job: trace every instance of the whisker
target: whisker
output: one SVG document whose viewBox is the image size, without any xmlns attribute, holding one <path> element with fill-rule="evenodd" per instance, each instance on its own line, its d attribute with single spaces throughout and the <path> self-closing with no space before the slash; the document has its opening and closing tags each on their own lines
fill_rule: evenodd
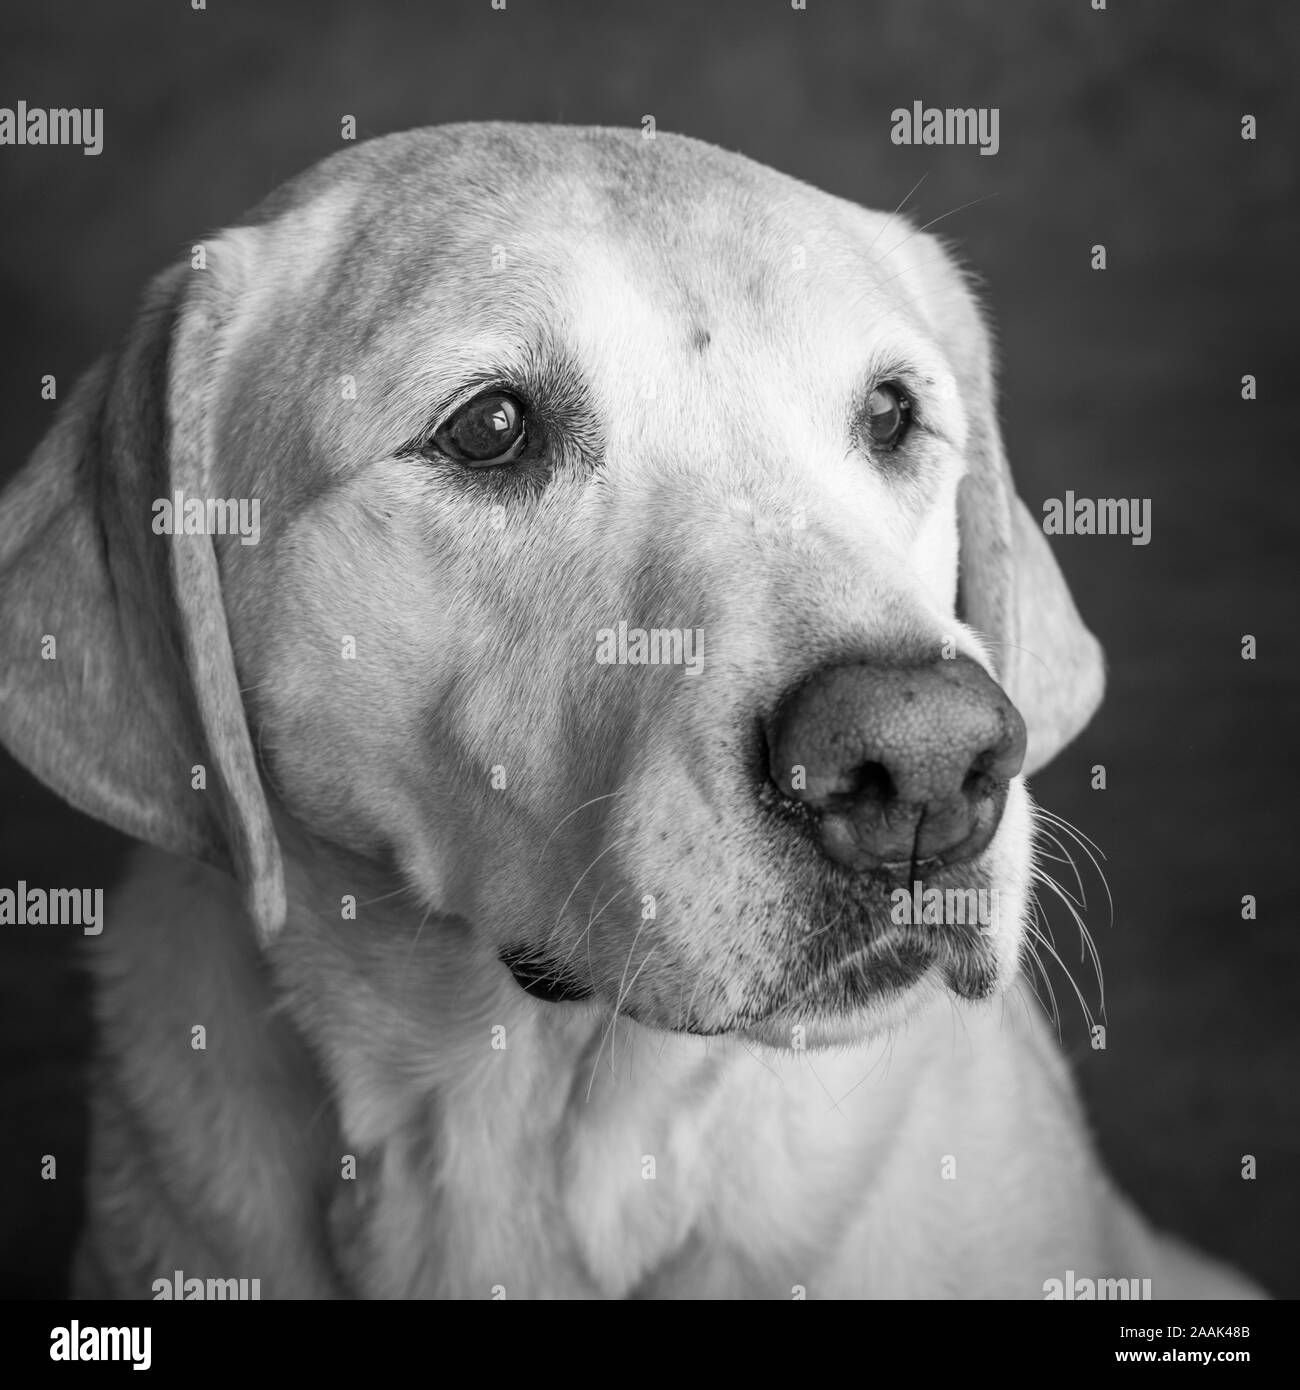
<svg viewBox="0 0 1300 1390">
<path fill-rule="evenodd" d="M 630 967 L 640 933 L 644 925 L 644 919 L 634 935 L 613 1010 L 611 1016 L 609 1026 L 603 1034 L 594 1060 L 585 1099 L 589 1102 L 605 1044 L 615 1033 L 618 1014 L 623 1002 L 642 970 L 657 948 L 657 944 L 650 948 L 629 984 L 627 982 L 627 972 Z M 614 1068 L 614 1049 L 611 1045 L 611 1060 L 610 1069 L 612 1078 L 616 1075 Z"/>
<path fill-rule="evenodd" d="M 833 1110 L 839 1113 L 840 1105 L 835 1099 L 823 1081 L 813 1065 L 810 1057 L 804 1057 L 805 1064 L 829 1101 Z"/>
<path fill-rule="evenodd" d="M 681 1019 L 681 1025 L 684 1029 L 689 1024 L 697 994 L 705 979 L 705 972 L 697 969 L 695 982 L 686 1004 L 686 1010 Z"/>
<path fill-rule="evenodd" d="M 587 875 L 603 857 L 614 849 L 622 847 L 620 841 L 613 841 L 599 852 L 575 882 L 556 916 L 557 929 L 572 899 L 578 888 Z"/>
<path fill-rule="evenodd" d="M 407 894 L 419 899 L 419 894 L 413 886 L 408 884 L 403 884 L 395 890 L 372 899 L 358 901 L 357 907 L 368 907 L 400 895 Z"/>
<path fill-rule="evenodd" d="M 1057 862 L 1068 863 L 1075 876 L 1080 898 L 1076 900 L 1081 909 L 1086 909 L 1086 893 L 1079 869 L 1068 849 L 1053 832 L 1047 829 L 1045 825 L 1036 823 L 1034 830 L 1035 839 L 1041 836 L 1049 841 L 1059 849 L 1063 858 L 1055 856 L 1045 856 L 1040 853 L 1035 857 L 1042 858 L 1050 858 Z"/>
<path fill-rule="evenodd" d="M 1049 1012 L 1050 1019 L 1060 1038 L 1061 1032 L 1061 1021 L 1059 1009 L 1051 979 L 1034 944 L 1034 939 L 1040 936 L 1036 927 L 1027 925 L 1028 934 L 1025 938 L 1023 945 L 1042 978 L 1050 1001 L 1050 1010 L 1040 994 L 1032 976 L 1028 977 L 1030 985 L 1040 1006 Z M 1036 919 L 1042 920 L 1042 910 L 1035 893 L 1030 899 Z"/>
<path fill-rule="evenodd" d="M 1090 1032 L 1095 1025 L 1095 1021 L 1082 992 L 1069 968 L 1059 955 L 1052 944 L 1035 928 L 1031 926 L 1029 930 L 1051 955 L 1065 975 L 1074 992 L 1082 1010 L 1087 1028 Z"/>
<path fill-rule="evenodd" d="M 412 958 L 417 945 L 423 930 L 433 911 L 433 907 L 431 904 L 422 918 L 408 950 L 408 965 Z"/>
<path fill-rule="evenodd" d="M 1027 982 L 1037 998 L 1036 988 L 1031 980 L 1021 970 L 1008 993 L 1012 993 L 1020 1004 L 1027 1021 L 1032 1028 L 1035 1024 L 1035 1019 L 1032 1010 L 1025 997 L 1024 986 Z M 1046 1012 L 1041 999 L 1037 999 L 1042 1009 Z M 1004 998 L 1004 1020 L 1005 1018 L 1005 996 Z"/>
<path fill-rule="evenodd" d="M 599 891 L 599 886 L 592 898 L 592 905 L 585 928 L 576 938 L 559 962 L 560 966 L 567 966 L 585 940 L 590 947 L 590 934 L 594 925 L 613 902 L 627 890 L 623 888 L 617 889 L 598 911 L 594 910 Z"/>
<path fill-rule="evenodd" d="M 911 230 L 906 236 L 882 254 L 882 259 L 886 260 L 911 238 L 924 232 L 936 224 L 969 208 L 977 205 L 997 195 L 996 190 L 961 205 L 935 217 L 921 226 Z"/>
<path fill-rule="evenodd" d="M 913 196 L 928 176 L 928 171 L 925 171 L 912 187 L 899 201 L 889 218 L 883 221 L 866 249 L 866 255 L 869 255 L 884 229 L 892 218 L 897 217 L 904 203 Z"/>
<path fill-rule="evenodd" d="M 552 838 L 567 821 L 587 808 L 601 801 L 614 798 L 622 794 L 621 789 L 616 791 L 591 798 L 562 817 L 551 831 L 538 854 L 538 860 L 542 857 Z"/>
<path fill-rule="evenodd" d="M 1077 908 L 1057 882 L 1049 876 L 1039 874 L 1039 881 L 1052 890 L 1065 905 L 1076 923 L 1087 951 L 1091 956 L 1098 983 L 1099 995 L 1099 1005 L 1102 1015 L 1105 1016 L 1104 980 L 1099 956 L 1093 938 Z M 1085 958 L 1081 949 L 1081 961 Z"/>
<path fill-rule="evenodd" d="M 1089 859 L 1107 894 L 1109 913 L 1109 925 L 1113 927 L 1115 919 L 1114 903 L 1107 876 L 1097 858 L 1105 859 L 1105 854 L 1089 837 L 1058 815 L 1037 806 L 1036 813 L 1071 837 Z"/>
</svg>

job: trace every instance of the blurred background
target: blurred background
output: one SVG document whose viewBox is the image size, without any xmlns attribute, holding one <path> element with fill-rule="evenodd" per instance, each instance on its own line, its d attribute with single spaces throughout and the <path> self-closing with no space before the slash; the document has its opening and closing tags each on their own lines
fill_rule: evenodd
<svg viewBox="0 0 1300 1390">
<path fill-rule="evenodd" d="M 1151 498 L 1152 543 L 1133 547 L 1125 537 L 1057 537 L 1052 545 L 1111 664 L 1108 702 L 1084 736 L 1035 782 L 1036 797 L 1099 845 L 1114 901 L 1113 926 L 1100 878 L 1086 867 L 1087 917 L 1104 962 L 1107 1049 L 1095 1050 L 1068 982 L 1054 973 L 1063 1036 L 1110 1170 L 1150 1216 L 1243 1267 L 1279 1295 L 1299 1295 L 1300 1123 L 1294 1070 L 1300 1050 L 1300 947 L 1293 891 L 1297 736 L 1296 567 L 1300 363 L 1296 354 L 1300 9 L 1283 4 L 1151 0 L 1094 11 L 1089 0 L 1001 0 L 996 4 L 759 0 L 646 0 L 383 3 L 230 0 L 43 4 L 4 7 L 0 105 L 104 107 L 105 150 L 0 148 L 0 482 L 21 466 L 53 417 L 39 382 L 54 373 L 60 393 L 123 333 L 143 282 L 207 230 L 233 221 L 279 182 L 340 147 L 341 117 L 355 115 L 359 138 L 442 121 L 497 119 L 638 126 L 642 119 L 737 150 L 830 191 L 888 211 L 899 203 L 954 241 L 981 278 L 1000 338 L 1003 423 L 1022 494 L 1036 515 L 1047 496 Z M 77 938 L 46 927 L 5 926 L 0 944 L 0 1295 L 59 1295 L 80 1216 L 90 1015 Z M 0 754 L 0 887 L 111 885 L 127 842 L 68 809 Z M 1000 108 L 1000 152 L 890 144 L 890 112 L 914 103 Z M 1058 944 L 1095 1014 L 1101 1002 L 1066 912 L 1048 905 Z M 57 1156 L 57 1181 L 41 1181 L 41 1154 Z M 1244 373 L 1258 377 L 1259 400 L 1240 399 Z M 1093 244 L 1107 246 L 1108 269 L 1089 268 Z M 1240 658 L 1245 633 L 1258 638 L 1258 660 Z M 1258 139 L 1241 140 L 1243 114 L 1257 117 Z M 1258 919 L 1240 917 L 1245 893 L 1257 895 Z M 1257 1158 L 1257 1179 L 1241 1179 L 1245 1154 Z M 1095 764 L 1106 767 L 1106 790 L 1091 789 Z"/>
</svg>

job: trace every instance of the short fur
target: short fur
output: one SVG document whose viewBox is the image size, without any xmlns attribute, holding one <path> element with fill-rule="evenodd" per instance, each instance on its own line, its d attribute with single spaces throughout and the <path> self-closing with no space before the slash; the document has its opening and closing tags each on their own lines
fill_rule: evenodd
<svg viewBox="0 0 1300 1390">
<path fill-rule="evenodd" d="M 485 125 L 437 128 L 377 140 L 323 162 L 156 282 L 122 351 L 88 376 L 6 498 L 0 526 L 0 738 L 70 802 L 146 841 L 94 947 L 101 1043 L 94 1090 L 89 1222 L 76 1271 L 80 1291 L 147 1298 L 159 1277 L 259 1277 L 264 1296 L 566 1297 L 1041 1296 L 1052 1277 L 1151 1277 L 1157 1296 L 1251 1293 L 1236 1275 L 1150 1231 L 1106 1182 L 1045 1020 L 1017 983 L 1031 868 L 1032 807 L 1021 777 L 970 883 L 997 887 L 1005 909 L 990 941 L 1002 1001 L 954 1000 L 935 976 L 848 1015 L 816 1003 L 816 959 L 848 938 L 887 956 L 891 947 L 876 890 L 846 885 L 770 815 L 753 766 L 752 729 L 791 685 L 830 660 L 936 657 L 945 642 L 995 673 L 1026 717 L 1031 772 L 1076 734 L 1101 698 L 1102 664 L 1042 536 L 1016 497 L 1000 442 L 987 333 L 962 276 L 935 238 L 702 143 L 626 131 Z M 417 450 L 436 420 L 487 381 L 527 381 L 553 414 L 551 472 L 544 488 L 433 463 Z M 261 499 L 261 541 L 151 533 L 151 502 L 175 491 Z M 704 671 L 596 664 L 596 632 L 618 624 L 703 630 Z M 853 428 L 864 385 L 902 372 L 915 388 L 918 427 L 896 465 L 871 459 Z M 531 952 L 591 992 L 586 1002 L 545 1003 L 521 990 L 500 954 Z"/>
</svg>

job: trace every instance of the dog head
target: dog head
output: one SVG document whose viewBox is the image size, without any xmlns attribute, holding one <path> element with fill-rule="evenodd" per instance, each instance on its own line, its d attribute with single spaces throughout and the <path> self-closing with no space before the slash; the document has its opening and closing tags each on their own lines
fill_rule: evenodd
<svg viewBox="0 0 1300 1390">
<path fill-rule="evenodd" d="M 286 914 L 278 817 L 314 842 L 392 869 L 434 924 L 459 923 L 473 968 L 560 1009 L 592 1004 L 665 1030 L 827 1040 L 868 1030 L 931 985 L 983 997 L 1016 971 L 1029 876 L 1029 801 L 1021 779 L 1079 730 L 1101 696 L 1101 662 L 1042 537 L 1015 496 L 999 437 L 987 333 L 961 274 L 934 238 L 698 142 L 617 131 L 482 125 L 391 136 L 325 161 L 157 281 L 121 354 L 89 375 L 6 498 L 0 528 L 1 735 L 17 757 L 75 805 L 146 841 L 225 866 L 244 883 L 251 916 L 269 938 Z M 954 894 L 977 921 L 950 921 Z"/>
</svg>

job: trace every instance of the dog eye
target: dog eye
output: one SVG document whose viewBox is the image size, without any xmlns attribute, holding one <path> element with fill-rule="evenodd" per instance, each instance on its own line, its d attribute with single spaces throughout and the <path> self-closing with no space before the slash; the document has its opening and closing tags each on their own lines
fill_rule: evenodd
<svg viewBox="0 0 1300 1390">
<path fill-rule="evenodd" d="M 527 439 L 524 407 L 517 398 L 505 392 L 490 392 L 476 398 L 460 408 L 434 433 L 432 443 L 437 450 L 447 457 L 474 467 L 492 467 L 513 462 L 523 454 Z"/>
<path fill-rule="evenodd" d="M 867 411 L 867 426 L 870 443 L 876 449 L 888 451 L 897 447 L 905 436 L 910 425 L 911 400 L 900 387 L 892 383 L 886 383 L 876 387 L 870 395 Z"/>
</svg>

